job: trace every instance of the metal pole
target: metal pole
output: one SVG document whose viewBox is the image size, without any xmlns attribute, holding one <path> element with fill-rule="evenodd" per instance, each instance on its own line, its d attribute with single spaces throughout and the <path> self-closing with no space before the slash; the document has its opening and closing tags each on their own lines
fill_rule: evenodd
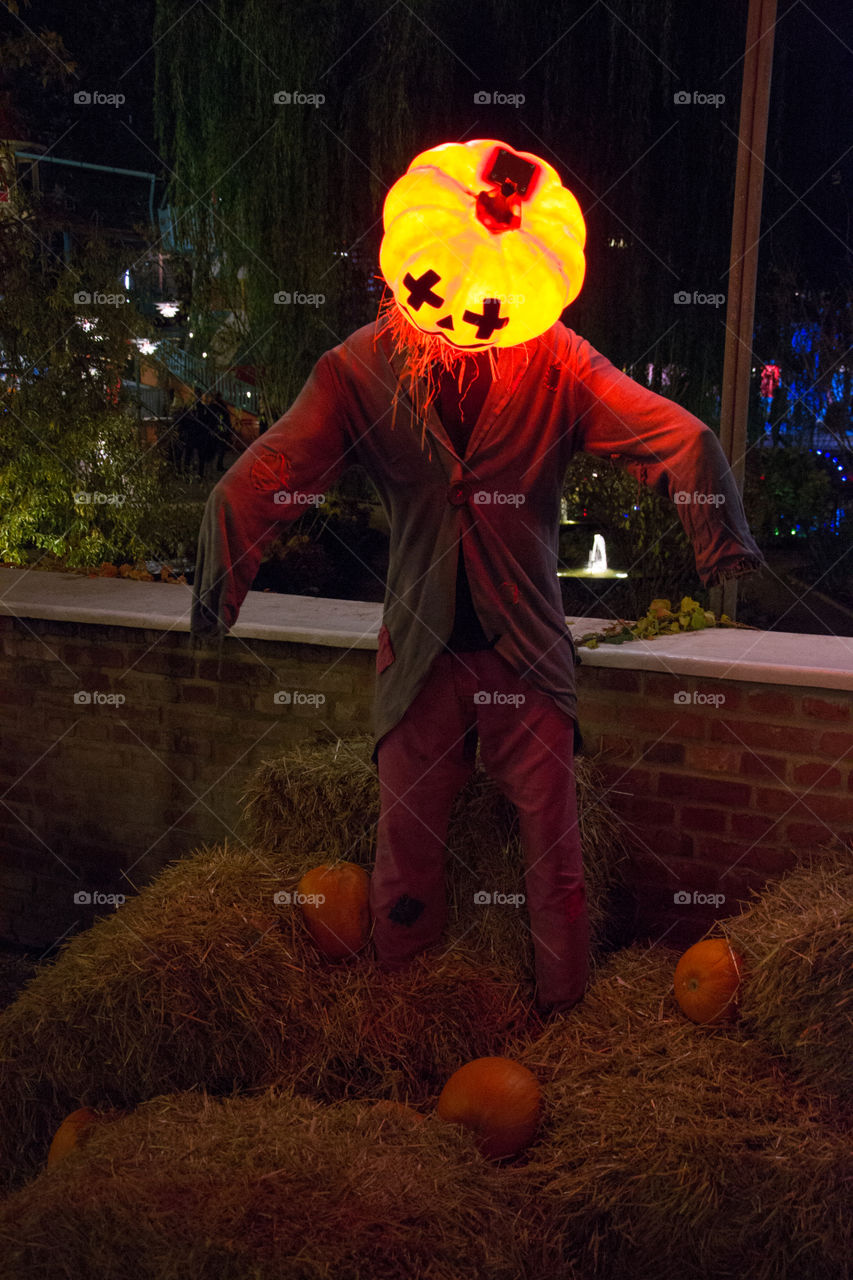
<svg viewBox="0 0 853 1280">
<path fill-rule="evenodd" d="M 745 57 L 743 75 L 727 301 L 725 350 L 721 407 L 721 443 L 741 491 L 743 487 L 750 380 L 753 355 L 752 345 L 765 153 L 777 0 L 749 0 Z M 711 608 L 735 618 L 737 603 L 737 579 L 732 579 L 711 592 Z"/>
<path fill-rule="evenodd" d="M 16 158 L 32 160 L 47 163 L 52 163 L 129 176 L 149 178 L 149 218 L 153 225 L 155 221 L 154 210 L 154 197 L 156 174 L 150 172 L 84 162 L 46 155 L 39 155 L 24 151 L 19 151 L 14 153 Z"/>
</svg>

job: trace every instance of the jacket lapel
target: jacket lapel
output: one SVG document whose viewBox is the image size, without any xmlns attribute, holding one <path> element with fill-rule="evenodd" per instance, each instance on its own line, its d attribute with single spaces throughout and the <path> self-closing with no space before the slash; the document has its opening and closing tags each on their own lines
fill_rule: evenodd
<svg viewBox="0 0 853 1280">
<path fill-rule="evenodd" d="M 422 405 L 426 397 L 426 384 L 424 380 L 417 381 L 412 376 L 408 368 L 405 353 L 401 351 L 390 353 L 386 335 L 382 335 L 380 341 L 383 351 L 402 394 L 417 422 L 424 421 L 426 430 L 444 450 L 457 457 L 456 453 L 450 440 L 442 425 L 433 403 L 429 407 L 426 413 L 419 416 L 417 406 Z"/>
</svg>

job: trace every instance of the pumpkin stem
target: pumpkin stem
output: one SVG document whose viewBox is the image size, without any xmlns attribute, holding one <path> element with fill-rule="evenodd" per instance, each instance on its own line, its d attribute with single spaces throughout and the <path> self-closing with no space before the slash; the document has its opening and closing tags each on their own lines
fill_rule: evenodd
<svg viewBox="0 0 853 1280">
<path fill-rule="evenodd" d="M 505 180 L 500 190 L 479 192 L 476 203 L 476 217 L 492 234 L 499 234 L 508 230 L 518 228 L 521 224 L 520 204 L 515 185 Z"/>
</svg>

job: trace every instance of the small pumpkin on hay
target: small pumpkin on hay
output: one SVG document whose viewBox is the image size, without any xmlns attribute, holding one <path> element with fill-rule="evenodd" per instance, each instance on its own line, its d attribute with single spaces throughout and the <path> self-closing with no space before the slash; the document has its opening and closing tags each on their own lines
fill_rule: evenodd
<svg viewBox="0 0 853 1280">
<path fill-rule="evenodd" d="M 717 1025 L 735 1019 L 743 964 L 742 958 L 734 951 L 726 939 L 710 938 L 694 944 L 681 956 L 676 967 L 674 979 L 675 997 L 682 1011 L 694 1022 L 706 1025 Z"/>
<path fill-rule="evenodd" d="M 541 1104 L 541 1092 L 536 1078 L 528 1068 L 513 1060 L 502 1056 L 491 1056 L 473 1060 L 460 1067 L 448 1080 L 438 1100 L 437 1113 L 444 1121 L 460 1124 L 475 1134 L 482 1153 L 490 1159 L 499 1160 L 515 1156 L 530 1144 L 538 1127 Z"/>
<path fill-rule="evenodd" d="M 84 1106 L 72 1112 L 65 1118 L 53 1137 L 47 1158 L 47 1168 L 53 1168 L 72 1152 L 84 1144 L 94 1129 L 122 1117 L 125 1113 L 119 1110 L 98 1111 Z"/>
<path fill-rule="evenodd" d="M 333 865 L 324 863 L 307 871 L 298 882 L 297 897 L 305 923 L 317 948 L 329 960 L 341 960 L 353 955 L 365 946 L 370 933 L 369 894 L 369 876 L 363 867 L 351 862 L 339 862 Z"/>
</svg>

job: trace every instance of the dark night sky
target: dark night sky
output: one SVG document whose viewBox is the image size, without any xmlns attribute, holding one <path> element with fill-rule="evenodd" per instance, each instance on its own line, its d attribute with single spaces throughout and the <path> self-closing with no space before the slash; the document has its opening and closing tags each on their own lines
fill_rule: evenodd
<svg viewBox="0 0 853 1280">
<path fill-rule="evenodd" d="M 841 241 L 849 243 L 853 189 L 853 132 L 850 110 L 853 84 L 853 9 L 848 0 L 780 0 L 775 53 L 771 124 L 768 144 L 764 228 L 781 219 L 767 244 L 797 244 L 812 271 L 851 263 Z M 21 11 L 21 19 L 32 30 L 54 29 L 60 33 L 78 66 L 70 89 L 61 93 L 18 93 L 18 104 L 38 119 L 42 142 L 56 144 L 56 155 L 135 168 L 160 170 L 153 128 L 154 53 L 151 46 L 155 1 L 147 0 L 124 6 L 103 0 L 73 7 L 64 0 L 36 0 Z M 466 58 L 474 59 L 474 70 L 501 83 L 503 50 L 499 32 L 482 33 L 469 26 L 466 9 L 464 26 L 447 31 L 448 42 L 464 41 Z M 690 0 L 692 11 L 708 8 L 730 23 L 728 42 L 741 49 L 747 1 L 722 7 L 714 0 Z M 127 102 L 118 109 L 80 110 L 72 101 L 75 88 L 125 94 Z M 711 50 L 684 49 L 683 80 L 701 79 L 703 61 L 710 60 Z M 739 62 L 724 79 L 725 92 L 732 101 L 739 95 L 741 66 Z M 17 20 L 4 12 L 1 25 L 11 33 L 22 29 Z M 548 74 L 547 61 L 528 78 L 529 89 Z M 275 66 L 275 47 L 273 42 L 263 53 Z M 560 18 L 570 15 L 571 5 L 559 5 Z M 804 198 L 811 212 L 794 200 L 810 188 Z M 460 133 L 468 122 L 459 119 Z M 619 14 L 620 3 L 610 6 Z M 596 68 L 583 68 L 591 76 Z"/>
</svg>

